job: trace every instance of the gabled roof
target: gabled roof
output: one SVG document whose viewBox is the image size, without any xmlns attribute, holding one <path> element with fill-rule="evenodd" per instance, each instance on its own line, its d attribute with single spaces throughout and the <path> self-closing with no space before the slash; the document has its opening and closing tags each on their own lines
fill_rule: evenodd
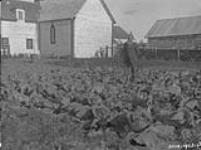
<svg viewBox="0 0 201 150">
<path fill-rule="evenodd" d="M 107 5 L 104 0 L 100 0 L 104 8 L 108 14 L 113 23 L 116 23 L 115 19 Z"/>
<path fill-rule="evenodd" d="M 188 35 L 197 34 L 201 34 L 201 16 L 192 16 L 190 17 L 177 18 L 169 19 L 164 19 L 156 21 L 155 23 L 145 37 L 148 38 L 155 37 L 159 37 L 176 36 Z"/>
<path fill-rule="evenodd" d="M 15 0 L 2 0 L 1 3 L 1 16 L 0 16 L 2 20 L 16 21 L 16 9 L 21 9 L 25 10 L 26 14 L 25 16 L 25 20 L 29 22 L 36 22 L 38 21 L 39 11 L 40 8 L 38 4 L 34 3 L 27 2 L 23 1 Z"/>
<path fill-rule="evenodd" d="M 113 38 L 116 39 L 128 39 L 128 34 L 124 29 L 119 26 L 114 26 L 113 31 Z"/>
<path fill-rule="evenodd" d="M 81 8 L 86 1 L 87 0 L 45 0 L 41 2 L 41 10 L 40 21 L 52 20 L 63 19 L 71 19 L 75 17 L 75 16 Z"/>
<path fill-rule="evenodd" d="M 41 2 L 41 10 L 40 21 L 46 21 L 62 19 L 73 19 L 85 3 L 88 0 L 45 0 Z M 113 22 L 115 22 L 115 20 L 110 11 L 109 10 L 109 9 L 103 0 L 100 0 L 104 8 Z"/>
</svg>

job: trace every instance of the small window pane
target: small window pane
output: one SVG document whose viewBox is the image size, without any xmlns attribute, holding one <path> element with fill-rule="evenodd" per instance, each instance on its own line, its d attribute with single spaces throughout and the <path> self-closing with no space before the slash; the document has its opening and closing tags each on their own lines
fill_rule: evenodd
<svg viewBox="0 0 201 150">
<path fill-rule="evenodd" d="M 26 41 L 26 45 L 27 49 L 33 49 L 33 39 L 27 39 Z"/>
<path fill-rule="evenodd" d="M 19 11 L 19 20 L 23 20 L 23 15 L 21 11 Z"/>
<path fill-rule="evenodd" d="M 17 19 L 20 20 L 24 20 L 25 18 L 25 11 L 23 10 L 18 10 L 16 11 Z"/>
<path fill-rule="evenodd" d="M 9 39 L 7 38 L 2 38 L 1 41 L 2 45 L 8 45 L 9 43 Z"/>
</svg>

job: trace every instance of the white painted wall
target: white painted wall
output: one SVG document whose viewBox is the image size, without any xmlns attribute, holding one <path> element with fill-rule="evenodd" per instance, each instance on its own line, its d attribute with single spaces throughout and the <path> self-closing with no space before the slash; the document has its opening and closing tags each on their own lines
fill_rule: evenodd
<svg viewBox="0 0 201 150">
<path fill-rule="evenodd" d="M 110 18 L 99 0 L 87 0 L 87 1 L 77 15 L 75 20 L 74 45 L 74 56 L 78 58 L 89 58 L 94 56 L 96 51 L 100 49 L 100 47 L 105 47 L 107 44 L 110 48 L 111 47 L 112 39 L 112 22 Z"/>
<path fill-rule="evenodd" d="M 34 3 L 34 0 L 17 0 L 19 1 L 30 2 Z"/>
<path fill-rule="evenodd" d="M 2 21 L 1 24 L 2 30 L 1 28 L 2 33 L 2 37 L 8 37 L 9 39 L 10 47 L 10 51 L 11 55 L 26 54 L 31 54 L 35 53 L 38 54 L 39 52 L 38 48 L 37 31 L 37 24 L 35 23 L 28 23 L 21 21 L 14 22 L 8 21 Z M 33 48 L 32 50 L 28 49 L 26 49 L 26 39 L 29 39 L 27 38 L 33 39 Z"/>
</svg>

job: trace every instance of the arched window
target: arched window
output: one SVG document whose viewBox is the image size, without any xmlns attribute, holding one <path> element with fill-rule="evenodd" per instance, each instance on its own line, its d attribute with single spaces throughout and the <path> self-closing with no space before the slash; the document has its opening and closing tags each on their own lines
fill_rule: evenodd
<svg viewBox="0 0 201 150">
<path fill-rule="evenodd" d="M 56 33 L 55 26 L 52 24 L 50 28 L 50 42 L 51 44 L 55 44 L 56 42 Z"/>
</svg>

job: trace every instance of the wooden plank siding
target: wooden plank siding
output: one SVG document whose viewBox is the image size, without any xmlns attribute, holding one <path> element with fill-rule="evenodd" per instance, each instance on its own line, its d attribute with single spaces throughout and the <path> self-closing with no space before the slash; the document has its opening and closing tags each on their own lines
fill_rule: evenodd
<svg viewBox="0 0 201 150">
<path fill-rule="evenodd" d="M 75 22 L 74 33 L 74 54 L 76 58 L 87 58 L 94 57 L 96 51 L 100 49 L 102 47 L 112 47 L 112 25 L 113 23 L 111 19 L 101 3 L 100 0 L 87 0 L 86 2 L 76 16 Z M 109 55 L 111 56 L 111 51 Z"/>
<path fill-rule="evenodd" d="M 38 38 L 37 23 L 39 15 L 39 5 L 33 0 L 14 0 L 10 1 L 2 0 L 1 3 L 1 37 L 3 38 L 7 38 L 9 42 L 9 55 L 18 55 L 23 54 L 27 55 L 34 54 L 39 54 L 38 45 Z M 19 19 L 19 15 L 18 11 L 20 11 L 23 13 L 22 18 Z M 27 41 L 29 40 L 29 46 L 26 45 L 28 45 Z M 31 40 L 31 45 L 30 43 Z"/>
<path fill-rule="evenodd" d="M 72 20 L 70 19 L 65 19 L 63 20 L 56 20 L 40 22 L 39 28 L 40 34 L 40 44 L 41 54 L 44 56 L 49 56 L 49 55 L 61 57 L 62 56 L 68 56 L 72 55 L 72 50 L 73 46 L 72 37 L 73 33 L 72 26 Z M 50 31 L 51 25 L 54 25 L 56 33 L 56 42 L 55 44 L 51 44 L 50 37 Z"/>
<path fill-rule="evenodd" d="M 187 17 L 172 18 L 166 19 L 161 19 L 156 21 L 152 27 L 148 32 L 145 37 L 146 38 L 148 39 L 148 44 L 150 48 L 165 49 L 188 49 L 190 50 L 201 49 L 201 16 L 189 16 Z"/>
<path fill-rule="evenodd" d="M 36 1 L 34 0 L 17 0 L 19 1 L 30 2 L 34 3 Z"/>
<path fill-rule="evenodd" d="M 150 48 L 167 49 L 197 49 L 201 49 L 201 35 L 197 34 L 197 35 L 176 36 L 168 37 L 162 37 L 148 38 L 148 44 Z"/>
<path fill-rule="evenodd" d="M 8 21 L 1 21 L 1 29 L 2 35 L 0 35 L 4 38 L 8 38 L 9 39 L 10 49 L 10 53 L 11 55 L 28 54 L 37 54 L 39 53 L 38 48 L 37 30 L 37 23 L 20 22 Z M 33 39 L 33 49 L 27 49 L 26 44 L 26 39 Z"/>
<path fill-rule="evenodd" d="M 113 25 L 115 21 L 109 10 L 103 0 L 78 0 L 74 1 L 70 0 L 64 0 L 56 1 L 58 0 L 53 0 L 50 2 L 41 2 L 41 8 L 42 8 L 39 21 L 40 43 L 41 55 L 49 55 L 61 57 L 66 56 L 72 56 L 75 58 L 90 58 L 95 56 L 96 51 L 100 50 L 101 47 L 105 48 L 106 46 L 111 48 L 113 43 L 112 38 L 112 33 Z M 56 30 L 56 43 L 51 45 L 50 38 L 50 29 L 51 25 L 54 25 Z M 109 51 L 109 56 L 113 55 L 112 54 L 112 50 Z M 57 7 L 54 6 L 57 5 Z"/>
</svg>

